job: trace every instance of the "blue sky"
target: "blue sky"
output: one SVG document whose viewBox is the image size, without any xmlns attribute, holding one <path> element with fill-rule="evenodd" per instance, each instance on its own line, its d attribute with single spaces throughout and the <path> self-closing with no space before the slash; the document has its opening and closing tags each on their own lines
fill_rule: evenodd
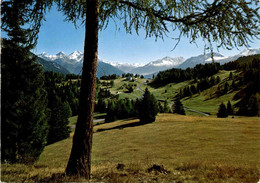
<svg viewBox="0 0 260 183">
<path fill-rule="evenodd" d="M 188 39 L 183 37 L 177 47 L 173 50 L 172 50 L 176 42 L 170 38 L 165 38 L 164 41 L 160 39 L 155 42 L 155 38 L 149 38 L 145 39 L 145 34 L 141 31 L 138 37 L 135 33 L 131 35 L 126 33 L 123 27 L 120 27 L 120 23 L 117 24 L 121 31 L 116 30 L 115 24 L 111 21 L 107 29 L 99 32 L 99 58 L 110 62 L 133 63 L 137 63 L 142 64 L 162 58 L 166 56 L 175 57 L 181 56 L 185 58 L 188 58 L 192 56 L 196 56 L 204 53 L 204 43 L 200 40 L 197 41 L 197 45 L 193 44 L 190 44 Z M 53 7 L 46 15 L 46 20 L 41 27 L 37 47 L 32 51 L 38 54 L 45 52 L 49 54 L 55 54 L 62 51 L 68 54 L 72 53 L 74 51 L 83 51 L 84 37 L 84 26 L 79 26 L 76 30 L 74 24 L 64 21 L 64 16 Z M 235 48 L 231 50 L 220 49 L 219 52 L 226 56 L 234 55 L 242 51 L 247 48 L 243 47 L 238 50 Z M 253 48 L 260 48 L 260 40 L 256 40 L 251 46 Z M 178 37 L 177 32 L 173 37 Z"/>
</svg>

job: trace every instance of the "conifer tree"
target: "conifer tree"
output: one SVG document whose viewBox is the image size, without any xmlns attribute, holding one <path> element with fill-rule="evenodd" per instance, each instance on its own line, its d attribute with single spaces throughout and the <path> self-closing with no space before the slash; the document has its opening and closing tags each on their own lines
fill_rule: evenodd
<svg viewBox="0 0 260 183">
<path fill-rule="evenodd" d="M 224 88 L 223 93 L 226 94 L 228 92 L 229 88 L 229 84 L 226 82 L 224 86 Z"/>
<path fill-rule="evenodd" d="M 233 73 L 231 71 L 229 75 L 229 80 L 232 80 L 233 78 Z"/>
<path fill-rule="evenodd" d="M 228 115 L 226 107 L 224 103 L 222 102 L 219 107 L 219 109 L 217 115 L 218 118 L 224 118 L 228 117 Z"/>
<path fill-rule="evenodd" d="M 66 106 L 57 95 L 54 91 L 53 93 L 49 93 L 48 100 L 49 98 L 49 104 L 48 104 L 50 111 L 50 118 L 48 121 L 48 130 L 47 143 L 50 144 L 64 139 L 69 137 L 70 130 L 68 126 L 69 122 L 68 117 L 70 115 L 68 110 L 66 107 Z"/>
<path fill-rule="evenodd" d="M 41 12 L 43 3 L 36 8 L 32 4 L 36 5 L 37 3 L 31 3 L 28 8 L 28 1 L 6 1 L 1 3 L 2 23 L 1 28 L 7 34 L 7 38 L 3 38 L 1 41 L 2 55 L 1 53 L 2 88 L 2 112 L 1 125 L 2 130 L 1 137 L 1 161 L 5 161 L 13 163 L 19 162 L 28 163 L 37 159 L 43 150 L 46 143 L 47 131 L 46 105 L 47 106 L 46 92 L 44 88 L 44 77 L 42 67 L 37 64 L 37 59 L 29 50 L 35 46 L 35 41 L 37 30 L 36 28 L 40 21 L 42 14 Z M 33 23 L 29 26 L 24 26 L 25 23 Z M 34 17 L 30 17 L 33 11 Z M 25 14 L 25 9 L 27 9 Z"/>
<path fill-rule="evenodd" d="M 250 97 L 248 103 L 248 116 L 253 116 L 258 115 L 260 114 L 259 103 L 259 97 L 258 99 L 257 95 L 253 95 L 251 96 Z"/>
<path fill-rule="evenodd" d="M 105 112 L 106 110 L 106 105 L 105 101 L 101 98 L 100 99 L 99 97 L 98 102 L 95 107 L 95 111 L 100 112 Z"/>
<path fill-rule="evenodd" d="M 152 95 L 146 87 L 143 97 L 139 103 L 138 110 L 138 116 L 140 120 L 140 122 L 144 124 L 146 123 L 150 123 L 155 121 L 157 113 L 158 113 L 158 105 L 157 101 L 153 95 L 153 93 Z"/>
<path fill-rule="evenodd" d="M 229 115 L 233 115 L 234 111 L 233 113 L 233 108 L 230 102 L 231 101 L 228 101 L 227 106 L 227 114 Z"/>
<path fill-rule="evenodd" d="M 44 78 L 42 68 L 36 62 L 36 58 L 32 56 L 26 47 L 19 46 L 19 42 L 15 42 L 13 39 L 9 40 L 4 39 L 2 43 L 2 62 L 1 66 L 2 70 L 2 127 L 2 140 L 1 138 L 2 146 L 2 161 L 19 162 L 17 161 L 25 162 L 37 159 L 42 151 L 46 143 L 47 128 L 45 111 L 47 103 L 46 96 L 46 92 L 44 88 Z"/>
<path fill-rule="evenodd" d="M 128 99 L 126 101 L 127 117 L 133 117 L 134 115 L 133 103 Z"/>
<path fill-rule="evenodd" d="M 161 103 L 160 101 L 158 104 L 159 113 L 164 113 L 164 108 Z"/>
<path fill-rule="evenodd" d="M 167 100 L 165 100 L 164 105 L 164 113 L 169 113 L 170 112 L 170 108 Z"/>
<path fill-rule="evenodd" d="M 18 162 L 19 161 L 24 163 L 37 159 L 42 151 L 46 143 L 47 128 L 45 111 L 47 103 L 46 94 L 43 83 L 44 79 L 42 68 L 38 65 L 35 57 L 30 52 L 28 48 L 16 40 L 11 38 L 11 40 L 3 39 L 2 44 L 2 62 L 1 66 L 2 72 L 2 129 L 2 137 L 1 141 L 2 143 L 2 161 Z M 12 33 L 14 37 L 17 34 L 16 36 L 26 40 L 26 35 L 19 27 L 15 27 Z"/>
<path fill-rule="evenodd" d="M 105 122 L 111 122 L 116 120 L 117 119 L 116 117 L 117 113 L 117 109 L 115 104 L 113 100 L 110 100 L 108 103 L 107 114 L 105 120 Z"/>
<path fill-rule="evenodd" d="M 69 118 L 72 116 L 72 111 L 70 106 L 68 102 L 66 102 L 68 101 L 64 102 L 64 112 L 65 110 L 64 115 L 66 115 L 68 119 Z"/>
<path fill-rule="evenodd" d="M 219 76 L 217 76 L 216 79 L 216 84 L 220 83 L 221 80 Z"/>
<path fill-rule="evenodd" d="M 174 106 L 173 113 L 182 114 L 180 115 L 185 115 L 185 111 L 182 103 L 181 102 L 179 97 L 177 97 L 174 102 Z"/>
</svg>

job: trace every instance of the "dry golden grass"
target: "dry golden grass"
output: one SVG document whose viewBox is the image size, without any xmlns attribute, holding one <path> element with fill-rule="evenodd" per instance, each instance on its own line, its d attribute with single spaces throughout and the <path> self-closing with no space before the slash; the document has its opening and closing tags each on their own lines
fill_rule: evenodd
<svg viewBox="0 0 260 183">
<path fill-rule="evenodd" d="M 223 119 L 208 117 L 185 116 L 170 114 L 159 114 L 157 118 L 156 122 L 140 126 L 137 119 L 125 120 L 118 121 L 111 123 L 95 126 L 94 131 L 92 162 L 92 181 L 115 182 L 225 182 L 257 182 L 260 177 L 260 123 L 259 118 L 227 118 Z M 67 177 L 63 174 L 69 157 L 72 139 L 70 138 L 51 145 L 46 147 L 39 160 L 33 165 L 14 165 L 2 164 L 2 175 L 1 180 L 10 182 L 64 182 L 85 181 L 84 179 L 73 177 Z M 167 174 L 160 173 L 155 171 L 151 172 L 146 171 L 154 164 L 163 165 L 168 172 Z M 116 167 L 118 163 L 122 163 L 126 165 L 123 170 L 118 170 Z"/>
</svg>

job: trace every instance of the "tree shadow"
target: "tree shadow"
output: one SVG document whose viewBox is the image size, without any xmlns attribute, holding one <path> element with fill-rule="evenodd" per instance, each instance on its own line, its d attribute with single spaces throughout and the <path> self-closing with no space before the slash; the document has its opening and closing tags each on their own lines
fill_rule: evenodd
<svg viewBox="0 0 260 183">
<path fill-rule="evenodd" d="M 95 119 L 104 119 L 106 116 L 106 114 L 102 115 L 100 115 L 93 118 Z"/>
<path fill-rule="evenodd" d="M 150 123 L 142 123 L 139 121 L 137 122 L 135 122 L 121 125 L 109 128 L 103 128 L 97 129 L 96 133 L 97 132 L 100 132 L 112 130 L 116 129 L 120 129 L 121 130 L 125 128 L 133 127 L 142 126 Z"/>
</svg>

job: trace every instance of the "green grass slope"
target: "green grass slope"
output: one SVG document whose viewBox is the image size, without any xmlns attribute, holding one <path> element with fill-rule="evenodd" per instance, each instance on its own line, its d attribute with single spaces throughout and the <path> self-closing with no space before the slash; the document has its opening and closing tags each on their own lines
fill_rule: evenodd
<svg viewBox="0 0 260 183">
<path fill-rule="evenodd" d="M 233 104 L 237 102 L 238 101 L 232 101 L 234 96 L 238 91 L 232 91 L 230 90 L 227 94 L 219 96 L 215 95 L 215 93 L 217 90 L 218 85 L 215 85 L 210 88 L 201 92 L 200 94 L 195 94 L 192 96 L 183 98 L 181 101 L 185 107 L 201 112 L 210 113 L 211 115 L 215 115 L 217 114 L 219 105 L 223 102 L 226 104 L 229 100 Z M 175 96 L 177 95 L 180 89 L 191 84 L 193 82 L 191 81 L 184 81 L 186 82 L 176 83 L 178 84 L 172 83 L 168 84 L 162 87 L 156 88 L 154 88 L 149 85 L 144 85 L 141 87 L 143 90 L 147 87 L 155 96 L 158 99 L 173 101 Z M 217 77 L 218 76 L 219 76 L 221 80 L 220 86 L 224 86 L 225 82 L 228 82 L 230 86 L 232 82 L 233 81 L 229 81 L 228 78 L 231 71 L 225 71 L 223 70 L 213 76 Z M 197 115 L 204 116 L 201 114 L 194 113 L 186 110 L 187 115 Z M 232 70 L 234 77 L 240 73 L 233 72 Z"/>
<path fill-rule="evenodd" d="M 184 116 L 172 114 L 158 114 L 156 122 L 137 127 L 138 119 L 116 121 L 116 122 L 95 126 L 94 130 L 92 160 L 92 172 L 91 181 L 112 182 L 257 182 L 260 177 L 260 123 L 259 118 L 239 118 L 235 119 L 229 118 L 222 119 L 209 117 Z M 86 181 L 76 177 L 65 177 L 64 172 L 69 156 L 72 143 L 72 136 L 67 139 L 53 144 L 46 147 L 39 160 L 33 165 L 15 165 L 1 164 L 1 181 L 10 182 L 62 182 Z M 168 172 L 165 174 L 154 171 L 150 172 L 146 171 L 154 164 L 163 165 Z M 125 167 L 122 171 L 116 168 L 118 163 L 125 163 Z"/>
</svg>

